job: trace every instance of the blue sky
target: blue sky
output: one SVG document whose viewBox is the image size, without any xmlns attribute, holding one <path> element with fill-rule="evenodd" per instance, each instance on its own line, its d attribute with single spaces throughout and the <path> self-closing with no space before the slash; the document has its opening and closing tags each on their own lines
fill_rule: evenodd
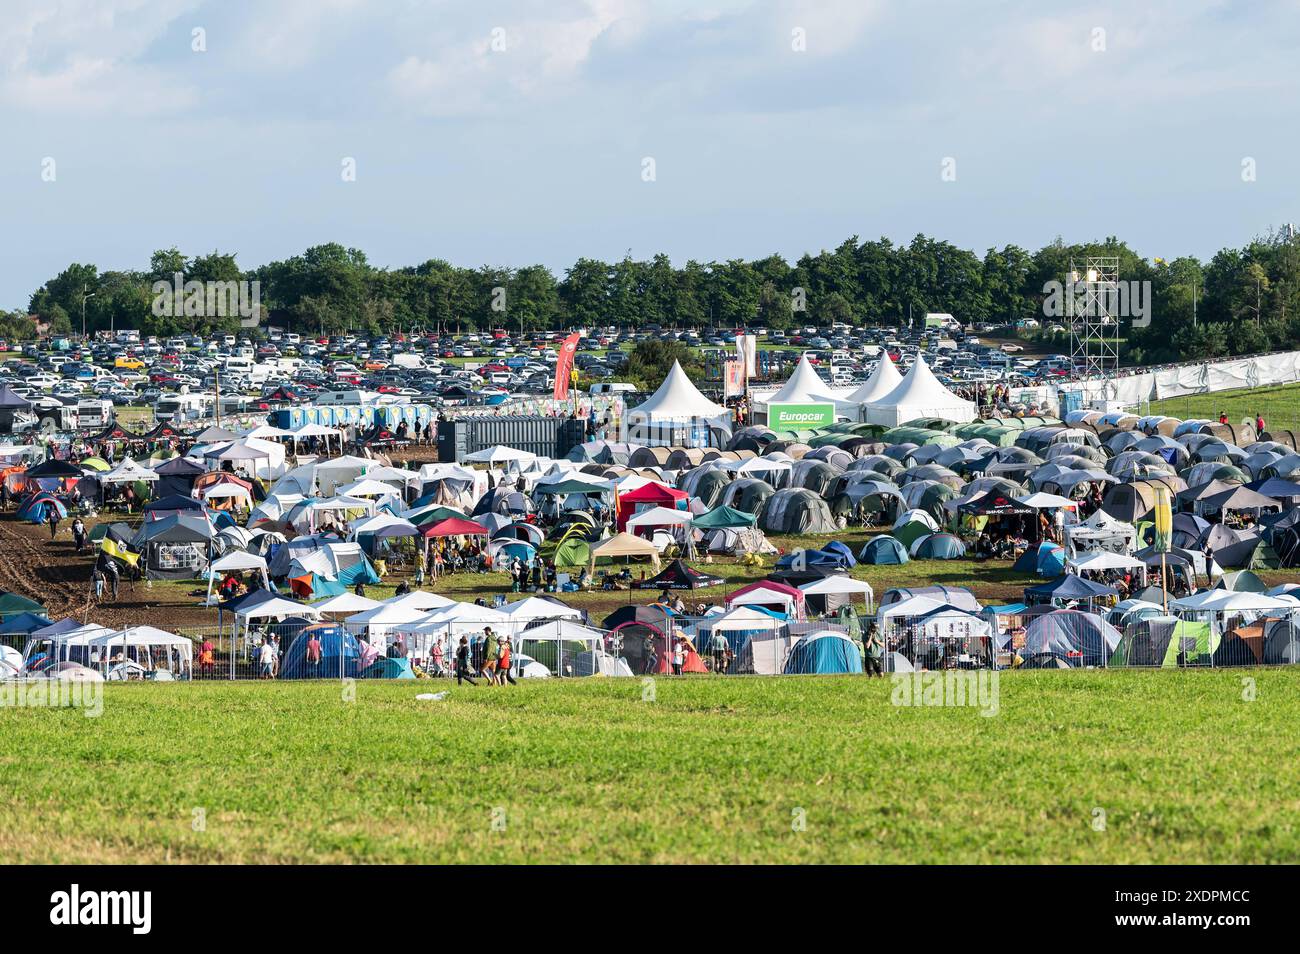
<svg viewBox="0 0 1300 954">
<path fill-rule="evenodd" d="M 74 260 L 109 268 L 145 267 L 153 249 L 175 245 L 188 254 L 231 250 L 249 267 L 331 240 L 363 249 L 377 265 L 403 266 L 438 256 L 462 265 L 548 264 L 558 273 L 580 255 L 610 259 L 666 252 L 677 262 L 817 251 L 854 234 L 906 242 L 919 231 L 973 248 L 1121 236 L 1147 255 L 1212 254 L 1300 216 L 1297 164 L 1300 0 L 1134 2 L 795 0 L 492 0 L 452 3 L 399 0 L 0 0 L 0 196 L 5 248 L 0 274 L 0 308 L 23 307 L 34 288 Z M 355 182 L 340 176 L 345 157 L 356 159 Z M 941 177 L 945 157 L 955 160 L 956 180 Z M 1254 159 L 1255 181 L 1242 181 L 1246 158 Z M 654 158 L 654 181 L 643 179 L 644 158 Z M 42 180 L 45 159 L 54 159 L 54 181 Z M 206 52 L 194 52 L 194 30 L 202 29 Z"/>
</svg>

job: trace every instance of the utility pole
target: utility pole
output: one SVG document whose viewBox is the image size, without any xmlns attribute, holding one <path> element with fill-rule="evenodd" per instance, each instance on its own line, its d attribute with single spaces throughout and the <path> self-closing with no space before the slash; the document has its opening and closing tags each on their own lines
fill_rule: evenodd
<svg viewBox="0 0 1300 954">
<path fill-rule="evenodd" d="M 89 297 L 94 297 L 95 293 L 87 293 L 88 286 L 83 283 L 83 294 L 81 303 L 82 321 L 82 338 L 86 339 L 87 328 L 86 325 L 86 303 Z"/>
</svg>

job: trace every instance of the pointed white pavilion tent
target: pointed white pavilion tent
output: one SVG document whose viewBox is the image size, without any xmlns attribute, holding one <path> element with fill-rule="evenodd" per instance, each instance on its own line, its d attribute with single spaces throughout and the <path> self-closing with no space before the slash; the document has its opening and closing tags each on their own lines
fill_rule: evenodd
<svg viewBox="0 0 1300 954">
<path fill-rule="evenodd" d="M 844 403 L 856 405 L 860 421 L 865 413 L 865 406 L 882 400 L 894 390 L 903 380 L 888 352 L 882 349 L 875 368 L 866 382 L 848 396 Z"/>
<path fill-rule="evenodd" d="M 732 433 L 731 413 L 727 409 L 711 401 L 701 393 L 676 361 L 660 387 L 644 402 L 627 413 L 628 440 L 650 446 L 684 446 L 693 447 L 712 446 L 714 431 L 721 431 L 722 444 Z"/>
<path fill-rule="evenodd" d="M 905 422 L 921 418 L 941 418 L 958 423 L 972 422 L 976 416 L 975 404 L 957 396 L 937 380 L 919 353 L 911 369 L 895 388 L 882 398 L 865 406 L 865 421 L 889 427 L 895 427 Z"/>
<path fill-rule="evenodd" d="M 846 401 L 850 395 L 850 391 L 833 387 L 825 382 L 808 360 L 807 352 L 803 352 L 797 366 L 785 383 L 777 392 L 763 399 L 763 404 L 782 403 L 838 403 Z"/>
</svg>

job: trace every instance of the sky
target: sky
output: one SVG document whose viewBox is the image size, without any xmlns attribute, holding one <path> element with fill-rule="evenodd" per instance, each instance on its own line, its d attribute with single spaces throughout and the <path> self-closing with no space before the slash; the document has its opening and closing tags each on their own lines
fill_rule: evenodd
<svg viewBox="0 0 1300 954">
<path fill-rule="evenodd" d="M 972 249 L 1120 237 L 1147 256 L 1212 255 L 1288 222 L 1299 223 L 1300 0 L 1128 0 L 1119 4 L 1039 0 L 325 0 L 0 0 L 0 236 L 0 308 L 26 307 L 30 293 L 73 261 L 108 269 L 146 268 L 152 250 L 176 246 L 188 255 L 233 251 L 247 268 L 332 241 L 363 250 L 376 266 L 399 267 L 439 257 L 463 266 L 545 264 L 561 275 L 576 258 L 669 255 L 675 263 L 814 253 L 854 235 L 906 243 L 920 232 Z"/>
</svg>

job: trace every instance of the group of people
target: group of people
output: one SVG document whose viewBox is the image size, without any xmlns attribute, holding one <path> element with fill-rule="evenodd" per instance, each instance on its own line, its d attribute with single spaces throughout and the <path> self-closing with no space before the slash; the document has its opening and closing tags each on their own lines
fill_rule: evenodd
<svg viewBox="0 0 1300 954">
<path fill-rule="evenodd" d="M 458 685 L 467 682 L 471 685 L 477 685 L 475 677 L 483 678 L 491 685 L 517 684 L 511 669 L 513 664 L 511 642 L 508 636 L 495 633 L 490 626 L 485 628 L 481 636 L 476 636 L 472 642 L 468 636 L 462 635 L 456 647 L 454 662 L 454 674 Z M 441 656 L 441 646 L 434 646 L 435 664 Z"/>
</svg>

